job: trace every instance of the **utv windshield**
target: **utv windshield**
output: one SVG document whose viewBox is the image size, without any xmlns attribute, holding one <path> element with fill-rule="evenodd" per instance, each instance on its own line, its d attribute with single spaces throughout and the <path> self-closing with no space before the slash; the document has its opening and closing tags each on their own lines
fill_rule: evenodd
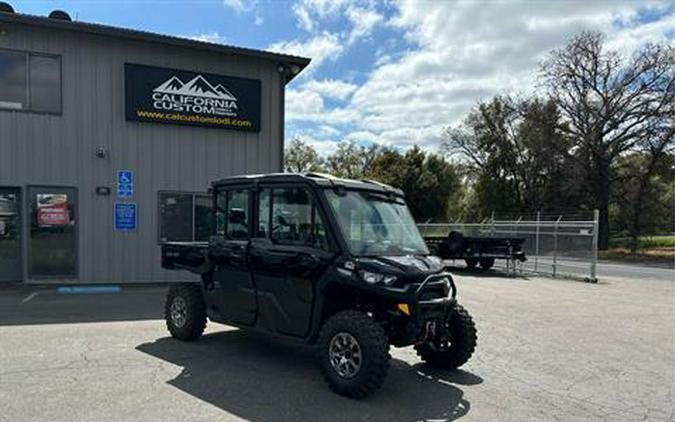
<svg viewBox="0 0 675 422">
<path fill-rule="evenodd" d="M 341 232 L 350 248 L 351 254 L 363 256 L 378 256 L 425 255 L 429 253 L 425 244 L 406 205 L 400 197 L 392 199 L 385 195 L 360 191 L 348 191 L 342 195 L 332 190 L 326 189 L 326 194 L 329 203 L 339 223 Z"/>
</svg>

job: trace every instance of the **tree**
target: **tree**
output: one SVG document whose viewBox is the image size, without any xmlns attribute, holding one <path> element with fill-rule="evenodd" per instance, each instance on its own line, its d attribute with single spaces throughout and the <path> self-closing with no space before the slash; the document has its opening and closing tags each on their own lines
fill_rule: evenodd
<svg viewBox="0 0 675 422">
<path fill-rule="evenodd" d="M 446 221 L 450 213 L 456 212 L 460 208 L 461 188 L 459 176 L 455 168 L 440 155 L 424 152 L 419 147 L 415 146 L 404 154 L 388 149 L 378 151 L 366 173 L 366 177 L 391 185 L 400 189 L 405 193 L 407 202 L 416 221 L 426 221 L 430 219 L 436 221 Z"/>
<path fill-rule="evenodd" d="M 590 185 L 594 205 L 600 212 L 599 248 L 606 249 L 608 244 L 609 203 L 612 186 L 612 166 L 621 155 L 639 148 L 641 142 L 654 136 L 654 130 L 673 113 L 673 103 L 675 99 L 675 49 L 669 45 L 646 45 L 632 57 L 628 58 L 615 51 L 607 51 L 604 47 L 604 38 L 602 34 L 593 32 L 584 32 L 572 39 L 568 45 L 552 52 L 542 64 L 540 74 L 544 86 L 562 113 L 564 125 L 558 126 L 574 141 L 576 150 L 572 155 L 585 173 L 585 178 Z"/>
<path fill-rule="evenodd" d="M 672 195 L 675 190 L 675 176 L 673 172 L 675 160 L 675 155 L 671 152 L 663 154 L 653 151 L 633 152 L 620 158 L 617 167 L 618 184 L 613 196 L 615 219 L 615 229 L 627 233 L 631 239 L 630 245 L 631 253 L 635 254 L 638 250 L 639 244 L 639 235 L 646 233 L 652 233 L 657 229 L 667 227 L 671 229 L 675 226 L 675 203 Z"/>
<path fill-rule="evenodd" d="M 355 142 L 340 142 L 336 151 L 328 157 L 326 164 L 327 170 L 332 174 L 336 176 L 354 179 L 358 179 L 363 178 L 376 156 L 380 153 L 380 149 L 378 145 L 374 144 L 368 147 L 356 144 Z"/>
<path fill-rule="evenodd" d="M 284 168 L 286 172 L 319 172 L 323 170 L 323 161 L 315 149 L 301 139 L 296 137 L 288 145 L 285 149 Z"/>
<path fill-rule="evenodd" d="M 445 129 L 442 151 L 466 165 L 473 192 L 467 196 L 467 215 L 480 219 L 492 212 L 505 213 L 520 211 L 544 210 L 559 211 L 578 201 L 579 177 L 571 177 L 575 170 L 569 166 L 568 151 L 571 141 L 557 128 L 560 123 L 560 112 L 551 100 L 529 99 L 516 99 L 509 97 L 498 96 L 489 101 L 481 103 L 469 114 L 460 127 Z"/>
</svg>

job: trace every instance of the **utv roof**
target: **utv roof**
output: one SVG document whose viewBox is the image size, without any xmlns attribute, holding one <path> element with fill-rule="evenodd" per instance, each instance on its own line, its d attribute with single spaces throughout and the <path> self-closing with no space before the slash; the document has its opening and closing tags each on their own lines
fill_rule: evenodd
<svg viewBox="0 0 675 422">
<path fill-rule="evenodd" d="M 398 196 L 403 196 L 403 192 L 399 189 L 376 181 L 363 179 L 359 180 L 339 178 L 331 175 L 320 173 L 271 173 L 269 174 L 241 175 L 228 177 L 212 182 L 214 188 L 231 185 L 246 184 L 255 184 L 267 182 L 275 182 L 279 183 L 288 182 L 304 182 L 320 188 L 339 188 L 361 190 L 391 194 Z"/>
</svg>

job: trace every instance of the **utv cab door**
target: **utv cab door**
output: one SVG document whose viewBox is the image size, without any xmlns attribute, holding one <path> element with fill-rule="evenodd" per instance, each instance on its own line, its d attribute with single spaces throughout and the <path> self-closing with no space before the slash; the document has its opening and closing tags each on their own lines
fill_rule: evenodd
<svg viewBox="0 0 675 422">
<path fill-rule="evenodd" d="M 250 189 L 240 187 L 220 190 L 216 192 L 216 220 L 217 236 L 212 237 L 209 243 L 210 253 L 215 262 L 215 267 L 211 284 L 206 285 L 206 300 L 210 317 L 221 322 L 231 322 L 242 325 L 255 325 L 257 315 L 257 304 L 254 286 L 249 264 L 248 253 L 251 230 L 252 193 Z"/>
<path fill-rule="evenodd" d="M 259 312 L 258 324 L 267 330 L 281 334 L 303 337 L 308 334 L 315 296 L 315 285 L 334 256 L 335 248 L 328 231 L 323 214 L 312 191 L 302 185 L 264 186 L 258 191 L 257 218 L 256 232 L 250 244 L 250 264 L 258 294 Z"/>
</svg>

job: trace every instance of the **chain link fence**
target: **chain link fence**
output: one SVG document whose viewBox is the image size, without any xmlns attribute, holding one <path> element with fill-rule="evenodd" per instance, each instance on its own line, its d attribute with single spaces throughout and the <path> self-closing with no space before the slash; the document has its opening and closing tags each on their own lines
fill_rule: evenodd
<svg viewBox="0 0 675 422">
<path fill-rule="evenodd" d="M 548 275 L 554 277 L 565 277 L 581 279 L 594 282 L 597 280 L 596 274 L 598 241 L 598 213 L 596 210 L 592 215 L 574 214 L 558 215 L 539 213 L 497 219 L 491 218 L 479 223 L 426 223 L 417 225 L 423 236 L 446 236 L 453 231 L 461 232 L 465 237 L 504 237 L 525 239 L 522 246 L 527 258 L 526 262 L 498 260 L 494 266 L 510 273 L 530 273 Z"/>
</svg>

